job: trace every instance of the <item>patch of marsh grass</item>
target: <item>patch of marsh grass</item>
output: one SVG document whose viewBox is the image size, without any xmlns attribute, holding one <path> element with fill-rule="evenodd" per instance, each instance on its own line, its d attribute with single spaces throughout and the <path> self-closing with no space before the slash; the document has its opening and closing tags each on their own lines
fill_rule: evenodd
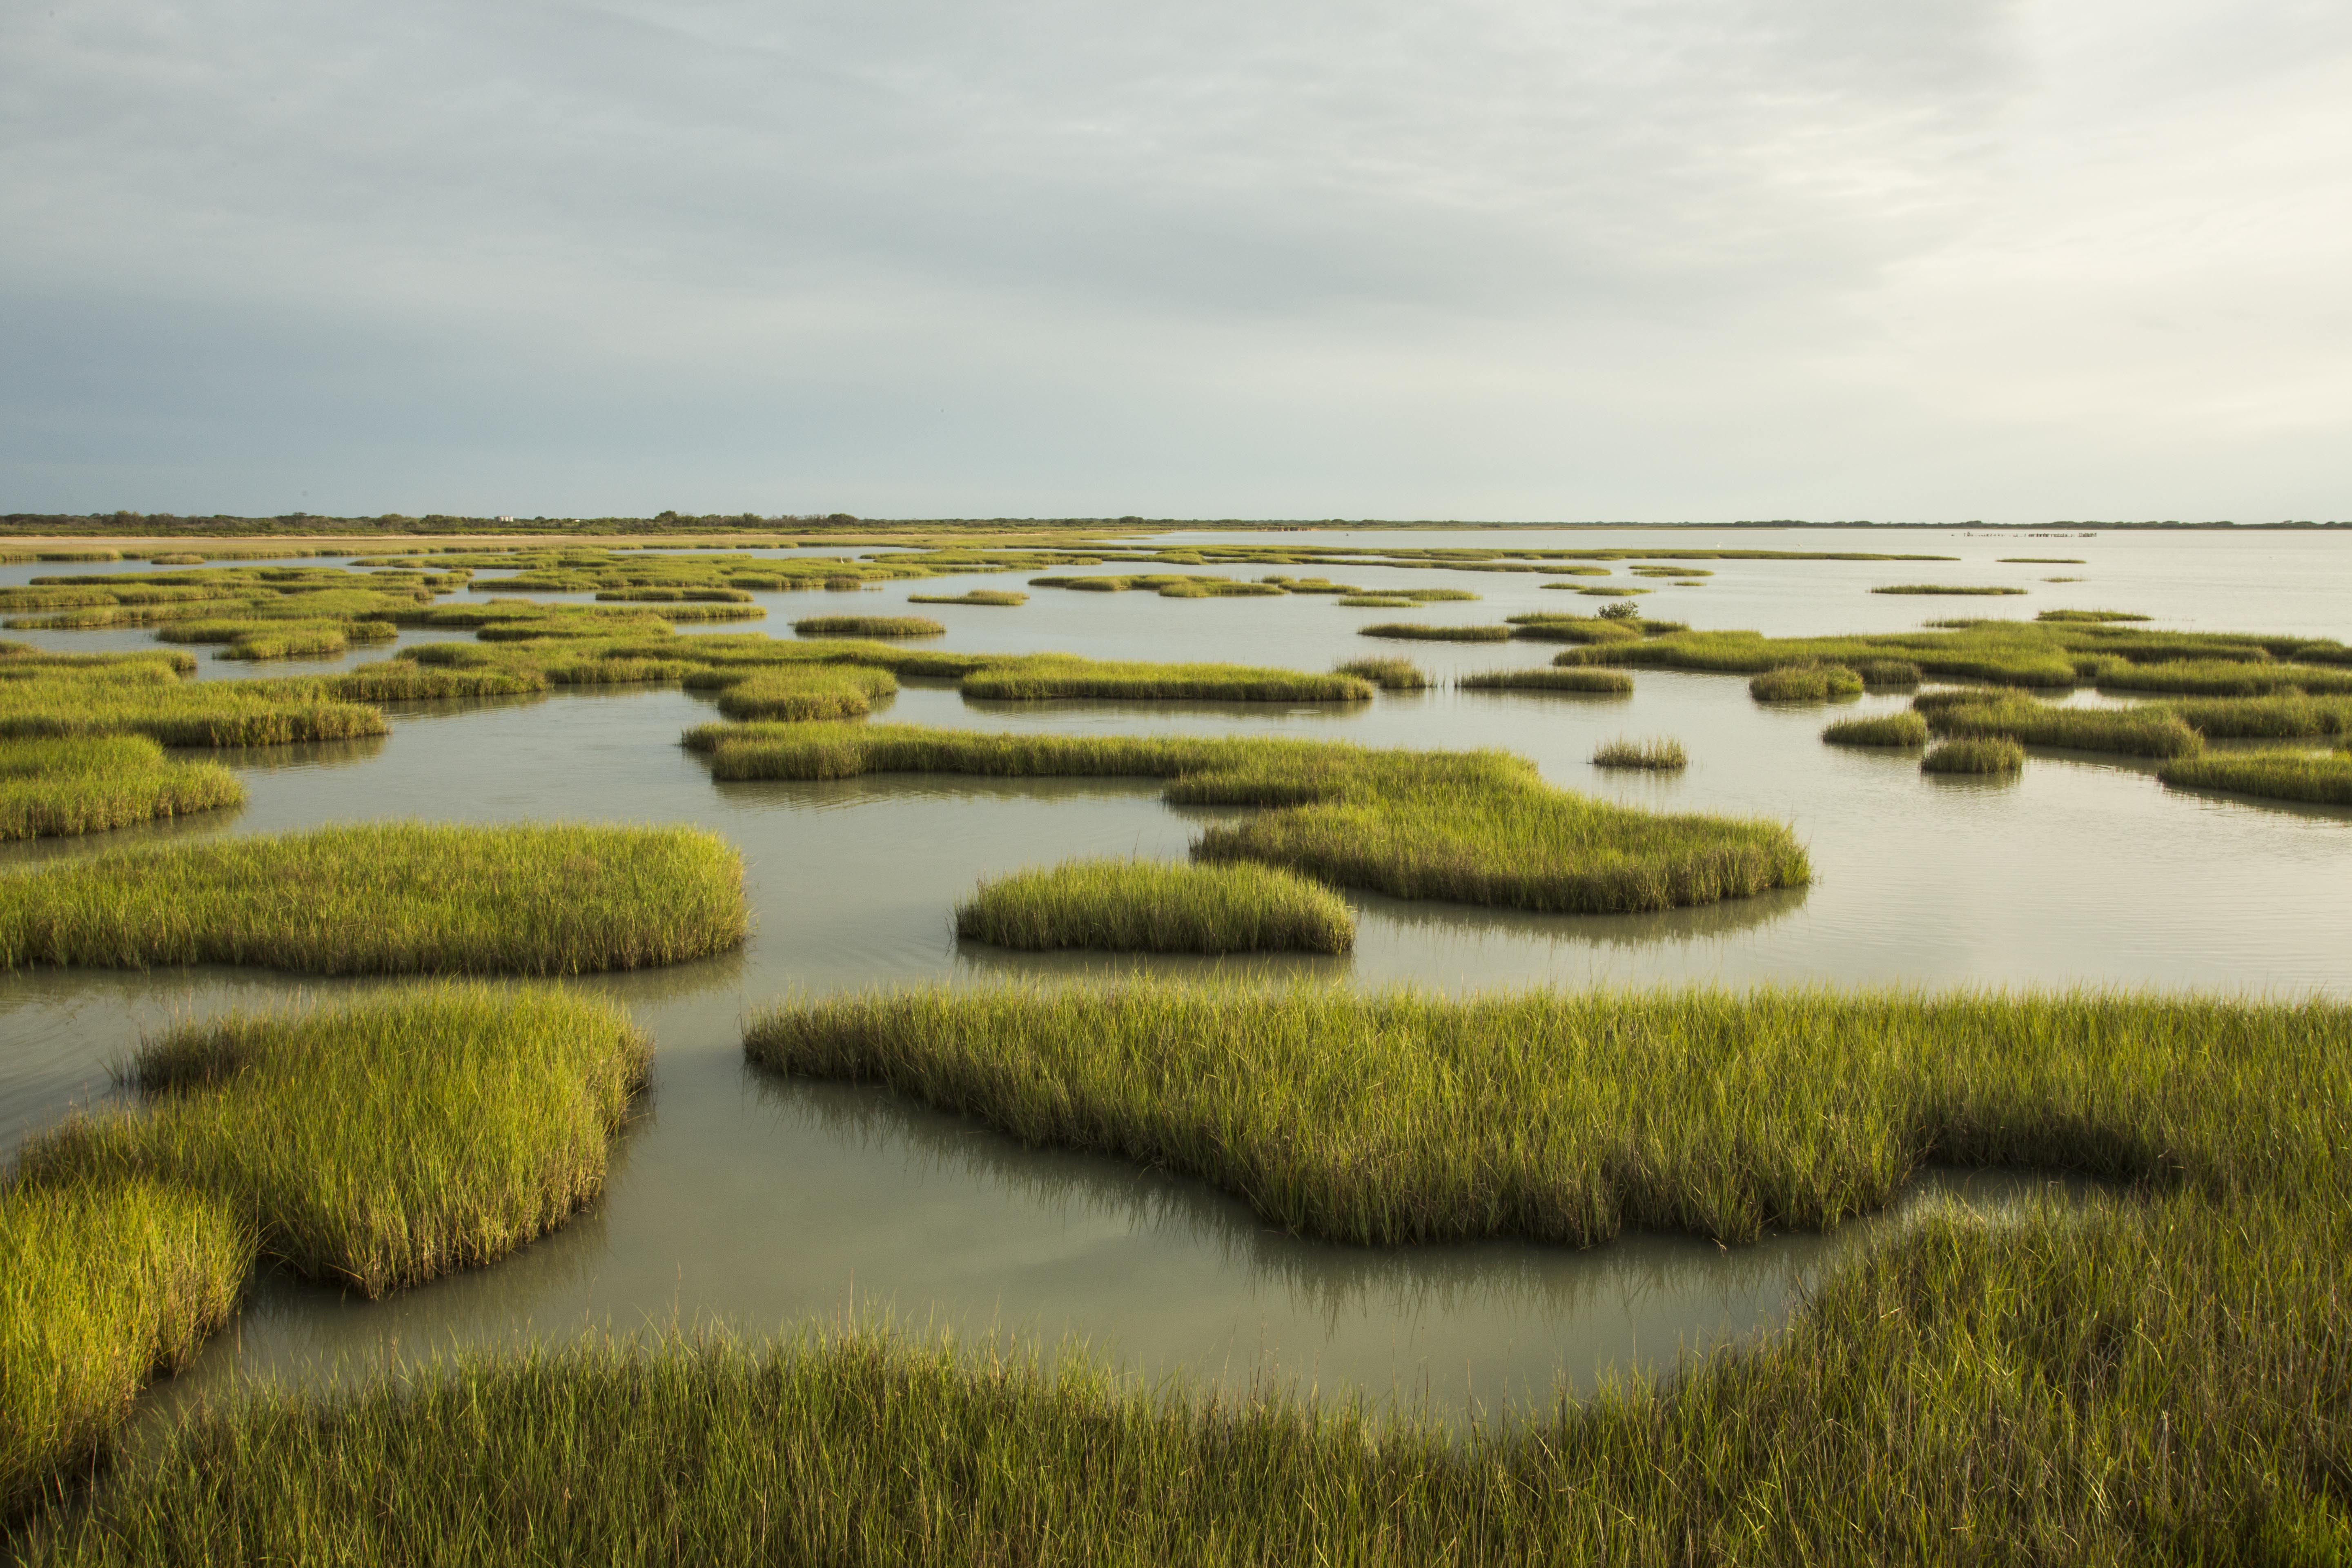
<svg viewBox="0 0 2352 1568">
<path fill-rule="evenodd" d="M 253 1257 L 253 1238 L 231 1205 L 209 1195 L 136 1180 L 49 1186 L 14 1184 L 0 1192 L 0 1521 L 40 1500 L 58 1500 L 68 1474 L 95 1468 L 127 1415 L 137 1390 L 157 1371 L 179 1369 L 230 1312 Z"/>
<path fill-rule="evenodd" d="M 2060 564 L 2085 564 L 2085 561 L 2081 558 L 2028 557 L 2005 557 L 1998 558 L 2000 563 Z"/>
<path fill-rule="evenodd" d="M 855 718 L 869 712 L 874 702 L 896 692 L 898 681 L 889 670 L 845 665 L 803 665 L 755 669 L 748 672 L 733 669 L 695 672 L 685 679 L 688 689 L 717 685 L 719 710 L 731 719 L 800 721 Z"/>
<path fill-rule="evenodd" d="M 1930 749 L 1922 759 L 1921 770 L 1932 773 L 1993 775 L 2011 774 L 2022 770 L 2026 756 L 2021 744 L 2004 736 L 1962 737 L 1946 741 Z"/>
<path fill-rule="evenodd" d="M 2297 694 L 2285 696 L 2175 700 L 2160 705 L 2208 739 L 2318 739 L 2352 733 L 2352 698 L 2316 698 Z"/>
<path fill-rule="evenodd" d="M 296 834 L 132 847 L 0 877 L 0 967 L 43 964 L 132 968 L 208 963 L 259 965 L 320 973 L 475 973 L 565 974 L 682 963 L 734 947 L 747 928 L 740 856 L 716 836 L 698 829 L 542 825 L 466 826 L 396 823 L 323 827 Z"/>
<path fill-rule="evenodd" d="M 1333 672 L 1370 681 L 1383 690 L 1416 690 L 1427 688 L 1431 683 L 1425 672 L 1409 660 L 1398 658 L 1371 658 L 1348 660 L 1335 666 Z"/>
<path fill-rule="evenodd" d="M 1927 719 L 1916 711 L 1903 711 L 1891 714 L 1836 721 L 1823 729 L 1822 740 L 1830 744 L 1861 747 L 1916 748 L 1927 744 L 1930 732 Z"/>
<path fill-rule="evenodd" d="M 1594 696 L 1621 697 L 1632 695 L 1633 680 L 1620 671 L 1603 668 L 1540 667 L 1529 669 L 1496 670 L 1468 674 L 1457 678 L 1454 685 L 1463 689 L 1540 691 Z"/>
<path fill-rule="evenodd" d="M 1294 741 L 990 733 L 884 725 L 773 726 L 736 740 L 707 727 L 688 739 L 709 747 L 716 779 L 828 779 L 893 771 L 1009 776 L 1152 776 L 1171 780 L 1164 797 L 1175 804 L 1265 806 L 1258 816 L 1205 828 L 1192 851 L 1202 861 L 1252 860 L 1393 896 L 1571 912 L 1626 912 L 1688 906 L 1804 884 L 1811 875 L 1807 857 L 1786 826 L 1761 821 L 1652 813 L 1551 788 L 1525 760 L 1506 753 L 1389 751 Z"/>
<path fill-rule="evenodd" d="M 618 1005 L 562 991 L 444 984 L 334 1008 L 235 1014 L 182 1025 L 146 1043 L 128 1068 L 143 1099 L 137 1110 L 78 1116 L 25 1146 L 17 1179 L 34 1188 L 147 1181 L 214 1198 L 253 1221 L 262 1253 L 301 1273 L 376 1296 L 501 1257 L 557 1226 L 601 1191 L 613 1140 L 650 1068 L 650 1047 Z"/>
<path fill-rule="evenodd" d="M 2050 609 L 2038 612 L 2036 621 L 2045 623 L 2069 623 L 2099 625 L 2146 622 L 2153 618 L 2146 615 L 2110 610 Z"/>
<path fill-rule="evenodd" d="M 2161 767 L 2158 775 L 2165 784 L 2178 788 L 2222 791 L 2273 799 L 2336 805 L 2352 805 L 2352 755 L 2342 752 L 2327 755 L 2288 751 L 2210 752 L 2183 757 Z"/>
<path fill-rule="evenodd" d="M 2028 590 L 2013 586 L 1905 584 L 1873 587 L 1870 592 L 1879 595 L 2021 595 Z"/>
<path fill-rule="evenodd" d="M 1362 608 L 1412 608 L 1417 601 L 1400 595 L 1349 595 L 1337 599 L 1333 602 L 1341 607 Z"/>
<path fill-rule="evenodd" d="M 1760 673 L 1750 679 L 1749 691 L 1755 700 L 1768 702 L 1818 702 L 1860 695 L 1866 686 L 1862 675 L 1843 666 L 1819 664 L 1787 665 Z"/>
<path fill-rule="evenodd" d="M 908 637 L 942 636 L 947 629 L 942 622 L 921 616 L 830 616 L 803 617 L 791 623 L 796 635 L 813 637 Z"/>
<path fill-rule="evenodd" d="M 955 913 L 958 936 L 1014 949 L 1209 953 L 1285 950 L 1343 954 L 1353 947 L 1356 920 L 1348 903 L 1328 888 L 1283 869 L 1245 862 L 1191 865 L 1134 860 L 1074 860 L 1059 866 L 985 879 Z"/>
<path fill-rule="evenodd" d="M 1015 591 L 995 590 L 971 590 L 960 595 L 908 595 L 908 601 L 914 604 L 979 605 L 985 606 L 1017 607 L 1027 604 L 1028 595 Z"/>
<path fill-rule="evenodd" d="M 1383 638 L 1482 643 L 1507 640 L 1511 635 L 1510 627 L 1493 626 L 1444 626 L 1424 623 L 1387 622 L 1373 624 L 1358 628 L 1359 635 Z"/>
<path fill-rule="evenodd" d="M 1658 738 L 1638 741 L 1622 738 L 1603 743 L 1593 753 L 1590 762 L 1596 767 L 1677 773 L 1688 765 L 1687 752 L 1679 740 Z"/>
<path fill-rule="evenodd" d="M 962 678 L 961 689 L 967 697 L 1005 700 L 1035 700 L 1069 698 L 1330 702 L 1369 700 L 1375 693 L 1371 683 L 1357 677 L 1229 665 L 1099 661 L 1056 655 L 1036 655 L 992 663 Z"/>
<path fill-rule="evenodd" d="M 1927 723 L 1939 737 L 2002 737 L 2025 744 L 2160 758 L 2179 757 L 2200 749 L 2200 736 L 2177 715 L 2159 707 L 2105 709 L 2054 706 L 2021 694 L 1999 694 L 1990 700 L 1941 704 L 1927 711 Z"/>
<path fill-rule="evenodd" d="M 236 776 L 216 763 L 167 762 L 162 747 L 144 735 L 0 741 L 0 839 L 89 834 L 155 820 L 242 805 L 247 793 Z"/>
<path fill-rule="evenodd" d="M 1776 1227 L 1822 1228 L 1879 1205 L 1927 1163 L 2066 1169 L 2224 1201 L 2251 1195 L 2325 1214 L 2346 1179 L 2335 1110 L 2352 1089 L 2352 1009 L 2340 1003 L 2272 1004 L 2096 992 L 1993 994 L 1811 989 L 1522 992 L 1469 998 L 1308 986 L 1259 993 L 1132 983 L 1099 987 L 913 988 L 789 1003 L 757 1015 L 744 1031 L 747 1058 L 769 1071 L 880 1083 L 919 1102 L 981 1119 L 1027 1143 L 1100 1152 L 1190 1174 L 1244 1199 L 1263 1220 L 1299 1235 L 1377 1246 L 1508 1237 L 1589 1247 L 1636 1227 L 1745 1242 Z"/>
<path fill-rule="evenodd" d="M 341 699 L 319 679 L 182 681 L 169 665 L 132 658 L 108 664 L 28 667 L 21 678 L 8 679 L 13 660 L 0 659 L 0 740 L 142 734 L 166 745 L 200 747 L 266 745 L 360 738 L 388 733 L 388 724 L 376 709 Z"/>
</svg>

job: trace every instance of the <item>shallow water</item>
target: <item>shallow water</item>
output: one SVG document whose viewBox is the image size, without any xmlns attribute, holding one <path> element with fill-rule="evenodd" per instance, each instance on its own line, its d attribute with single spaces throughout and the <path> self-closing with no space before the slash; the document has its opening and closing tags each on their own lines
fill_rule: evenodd
<svg viewBox="0 0 2352 1568">
<path fill-rule="evenodd" d="M 242 813 L 82 840 L 0 847 L 0 861 L 36 862 L 157 837 L 260 832 L 384 816 L 482 821 L 560 817 L 705 824 L 742 847 L 757 927 L 741 953 L 677 970 L 585 983 L 626 1001 L 660 1044 L 656 1090 L 597 1208 L 509 1262 L 373 1305 L 277 1281 L 156 1405 L 165 1409 L 251 1374 L 326 1381 L 466 1345 L 719 1321 L 757 1335 L 872 1311 L 912 1325 L 1079 1341 L 1140 1373 L 1245 1382 L 1266 1373 L 1447 1411 L 1528 1407 L 1614 1367 L 1668 1367 L 1678 1352 L 1777 1324 L 1827 1259 L 1890 1218 L 1728 1250 L 1684 1238 L 1636 1237 L 1584 1253 L 1507 1244 L 1381 1251 L 1286 1238 L 1202 1186 L 1096 1158 L 1037 1152 L 868 1089 L 769 1079 L 741 1064 L 743 1014 L 778 995 L 887 984 L 1136 972 L 1435 986 L 1772 982 L 2189 986 L 2280 996 L 2352 993 L 2352 814 L 2168 793 L 2147 766 L 2041 753 L 2014 783 L 1930 780 L 1912 761 L 1822 746 L 1828 708 L 1762 709 L 1738 679 L 1639 671 L 1629 700 L 1431 691 L 1350 706 L 967 702 L 943 683 L 909 685 L 881 717 L 920 723 L 1096 732 L 1286 733 L 1379 744 L 1514 749 L 1559 784 L 1645 805 L 1771 816 L 1794 823 L 1815 862 L 1811 889 L 1664 916 L 1559 918 L 1359 896 L 1360 944 L 1352 958 L 1235 961 L 1043 957 L 956 946 L 948 911 L 979 877 L 1076 855 L 1181 856 L 1205 813 L 1171 810 L 1150 782 L 928 778 L 715 785 L 676 737 L 714 710 L 676 689 L 399 710 L 386 740 L 226 754 L 253 797 Z M 2025 615 L 2053 605 L 2142 610 L 2168 626 L 2352 635 L 2352 540 L 2306 535 L 1986 539 L 1947 533 L 1513 533 L 1265 536 L 1267 542 L 1913 550 L 1963 556 L 1959 563 L 1709 562 L 1700 587 L 1646 580 L 1645 614 L 1782 634 L 1907 627 L 1943 615 Z M 916 606 L 949 624 L 944 647 L 1320 667 L 1365 653 L 1402 653 L 1437 674 L 1544 662 L 1546 647 L 1373 643 L 1352 628 L 1382 618 L 1490 624 L 1520 610 L 1597 605 L 1530 574 L 1344 567 L 1328 574 L 1368 585 L 1465 586 L 1484 598 L 1408 612 L 1342 610 L 1323 598 L 1189 600 L 1034 589 L 1026 607 Z M 365 988 L 248 972 L 27 972 L 0 982 L 0 1151 L 110 1089 L 105 1068 L 171 1016 Z M 796 615 L 902 610 L 907 593 L 1021 584 L 1015 575 L 760 597 L 775 635 Z M 1693 765 L 1675 778 L 1605 773 L 1585 759 L 1618 734 L 1682 739 Z M 1871 584 L 1910 581 L 2019 583 L 2030 595 L 1998 599 L 1874 596 Z M 255 666 L 199 657 L 205 679 L 312 671 L 383 658 L 380 647 L 336 660 Z M 147 632 L 7 634 L 61 648 L 152 647 Z M 1981 1176 L 1927 1184 L 1995 1204 L 2037 1184 Z M 2000 566 L 2003 554 L 2083 555 L 2085 566 Z M 0 583 L 92 568 L 12 565 Z M 1884 711 L 1904 700 L 1873 696 L 1834 712 Z"/>
</svg>

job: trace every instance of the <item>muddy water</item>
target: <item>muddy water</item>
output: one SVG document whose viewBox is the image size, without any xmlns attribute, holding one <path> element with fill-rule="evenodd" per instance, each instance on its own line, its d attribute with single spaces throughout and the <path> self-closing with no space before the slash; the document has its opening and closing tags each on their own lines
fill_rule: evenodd
<svg viewBox="0 0 2352 1568">
<path fill-rule="evenodd" d="M 383 741 L 228 754 L 252 795 L 241 814 L 107 837 L 104 845 L 388 816 L 486 821 L 558 817 L 705 824 L 743 848 L 757 929 L 741 953 L 680 970 L 586 983 L 625 1000 L 660 1043 L 656 1089 L 598 1208 L 509 1262 L 374 1305 L 274 1280 L 159 1406 L 222 1391 L 245 1375 L 325 1382 L 465 1346 L 720 1321 L 755 1337 L 876 1313 L 911 1326 L 1079 1342 L 1138 1372 L 1243 1383 L 1265 1374 L 1450 1411 L 1527 1406 L 1616 1367 L 1669 1365 L 1679 1351 L 1774 1325 L 1830 1257 L 1899 1215 L 1729 1250 L 1680 1238 L 1636 1237 L 1583 1253 L 1504 1244 L 1389 1251 L 1320 1246 L 1281 1236 L 1199 1185 L 1091 1158 L 1038 1152 L 866 1089 L 765 1079 L 740 1063 L 739 1021 L 770 998 L 880 984 L 1130 973 L 1441 987 L 1782 982 L 2194 986 L 2276 996 L 2352 991 L 2352 815 L 2168 793 L 2146 767 L 2043 753 L 2009 784 L 1928 780 L 1911 761 L 1822 747 L 1823 709 L 1760 709 L 1736 679 L 1642 672 L 1626 700 L 1430 691 L 1358 706 L 967 703 L 949 686 L 911 684 L 883 716 L 912 722 L 1086 732 L 1285 733 L 1380 744 L 1514 749 L 1559 784 L 1649 806 L 1769 816 L 1796 825 L 1817 870 L 1811 889 L 1662 917 L 1547 917 L 1366 898 L 1353 958 L 1234 961 L 1044 958 L 956 946 L 948 910 L 981 876 L 1076 855 L 1181 856 L 1202 815 L 1170 809 L 1147 782 L 882 777 L 827 784 L 715 784 L 675 738 L 713 710 L 674 689 L 404 710 Z M 1915 549 L 1965 556 L 1958 563 L 1715 562 L 1699 587 L 1642 580 L 1648 614 L 1781 633 L 1906 627 L 1936 616 L 2070 606 L 2138 609 L 2165 625 L 2352 634 L 2352 542 L 2297 536 L 2031 540 L 1811 533 L 1676 537 L 1738 547 Z M 1404 613 L 1342 610 L 1323 599 L 1171 600 L 1036 590 L 1024 608 L 923 607 L 950 626 L 942 647 L 1323 666 L 1368 652 L 1402 652 L 1438 674 L 1540 662 L 1549 647 L 1373 644 L 1352 628 Z M 26 973 L 0 981 L 0 1148 L 109 1091 L 106 1066 L 171 1016 L 363 988 L 248 972 Z M 1598 604 L 1528 575 L 1343 568 L 1330 574 L 1369 585 L 1465 586 L 1485 596 L 1409 618 L 1486 623 L 1521 610 Z M 1679 778 L 1622 777 L 1589 767 L 1592 746 L 1618 735 L 1678 737 L 1694 761 Z M 901 609 L 910 584 L 856 595 L 762 595 L 772 632 L 798 614 Z M 1917 600 L 1867 593 L 1899 581 L 2017 582 L 2024 598 Z M 256 667 L 205 658 L 207 679 L 339 667 L 383 656 L 373 648 L 338 661 Z M 152 646 L 132 632 L 10 634 L 62 648 Z M 2033 1182 L 1981 1176 L 1926 1184 L 1999 1205 Z M 10 847 L 0 858 L 27 863 L 104 847 L 94 841 Z M 1532 544 L 1657 543 L 1655 536 L 1527 535 Z M 2085 566 L 2002 566 L 2011 554 L 2083 555 Z M 1462 536 L 1377 536 L 1375 544 L 1464 542 Z M 10 566 L 0 581 L 86 568 Z M 1870 697 L 1840 714 L 1899 706 Z"/>
</svg>

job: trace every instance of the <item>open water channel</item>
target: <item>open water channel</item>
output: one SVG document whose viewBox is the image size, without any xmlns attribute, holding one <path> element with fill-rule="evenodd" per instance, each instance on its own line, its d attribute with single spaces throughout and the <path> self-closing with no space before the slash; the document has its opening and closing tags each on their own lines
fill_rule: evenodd
<svg viewBox="0 0 2352 1568">
<path fill-rule="evenodd" d="M 1661 917 L 1551 917 L 1360 896 L 1360 947 L 1350 958 L 1275 961 L 1041 958 L 957 944 L 949 911 L 981 877 L 1076 856 L 1181 857 L 1202 816 L 1163 805 L 1154 783 L 885 776 L 826 784 L 716 784 L 677 737 L 715 711 L 695 695 L 661 688 L 393 710 L 393 733 L 368 742 L 226 753 L 252 796 L 244 811 L 81 840 L 0 847 L 0 862 L 22 864 L 166 836 L 262 833 L 365 818 L 699 823 L 740 847 L 756 925 L 740 952 L 674 970 L 579 982 L 625 1002 L 658 1044 L 655 1093 L 624 1141 L 604 1202 L 510 1260 L 379 1302 L 268 1280 L 191 1370 L 147 1396 L 160 1413 L 260 1378 L 325 1384 L 474 1349 L 709 1326 L 759 1339 L 858 1320 L 1087 1350 L 1137 1374 L 1239 1385 L 1264 1378 L 1453 1415 L 1518 1410 L 1781 1321 L 1823 1267 L 1904 1211 L 1732 1249 L 1685 1237 L 1634 1237 L 1586 1251 L 1509 1244 L 1368 1250 L 1292 1238 L 1199 1184 L 1104 1159 L 1034 1150 L 869 1089 L 771 1079 L 741 1063 L 740 1023 L 771 999 L 904 983 L 980 984 L 1121 973 L 1441 988 L 1790 983 L 2194 988 L 2281 999 L 2352 992 L 2352 813 L 2168 792 L 2147 765 L 2040 752 L 2013 783 L 1932 780 L 1915 760 L 1824 747 L 1824 708 L 1761 708 L 1737 678 L 1638 671 L 1630 700 L 1431 690 L 1346 706 L 967 702 L 947 683 L 910 683 L 877 718 L 926 724 L 1091 732 L 1272 733 L 1422 748 L 1507 747 L 1557 784 L 1650 807 L 1770 816 L 1796 826 L 1816 869 L 1810 889 Z M 1265 542 L 1917 551 L 1957 563 L 1710 561 L 1696 586 L 1638 579 L 1646 615 L 1779 635 L 1908 628 L 1937 616 L 2091 606 L 2148 613 L 2158 626 L 2352 636 L 2352 538 L 2310 535 L 1677 531 L 1267 535 Z M 1382 618 L 1491 623 L 1524 610 L 1596 606 L 1536 575 L 1349 566 L 1328 574 L 1369 586 L 1468 588 L 1482 599 L 1407 612 L 1341 609 L 1324 596 L 1181 600 L 1034 589 L 1026 607 L 914 606 L 948 623 L 943 647 L 1320 668 L 1363 654 L 1404 654 L 1437 675 L 1545 662 L 1550 646 L 1374 643 L 1354 628 Z M 0 1161 L 28 1133 L 112 1093 L 107 1068 L 171 1018 L 367 988 L 258 972 L 198 968 L 133 973 L 37 970 L 0 977 Z M 1015 574 L 760 597 L 776 637 L 800 614 L 904 611 L 907 594 L 1022 584 Z M 1591 768 L 1594 745 L 1620 735 L 1681 739 L 1692 766 L 1667 779 Z M 2019 1173 L 1935 1173 L 1914 1187 L 1996 1207 L 2044 1181 Z M 2016 583 L 2025 598 L 1874 596 L 1874 584 Z M 375 647 L 344 659 L 259 667 L 205 658 L 204 679 L 311 671 L 385 657 Z M 152 647 L 135 632 L 7 634 L 64 649 Z M 2080 556 L 2084 565 L 2004 565 L 2001 555 Z M 3 583 L 91 567 L 7 565 Z M 1835 712 L 1891 710 L 1905 698 L 1870 696 Z"/>
</svg>

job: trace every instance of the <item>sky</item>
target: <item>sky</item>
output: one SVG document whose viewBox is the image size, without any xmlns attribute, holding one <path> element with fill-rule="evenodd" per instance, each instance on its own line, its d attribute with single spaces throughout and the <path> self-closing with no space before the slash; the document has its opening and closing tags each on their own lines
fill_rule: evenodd
<svg viewBox="0 0 2352 1568">
<path fill-rule="evenodd" d="M 608 515 L 661 510 L 936 516 L 1354 517 L 1517 521 L 2343 519 L 2352 500 L 2352 5 L 2132 0 L 1197 0 L 1170 7 L 1068 0 L 740 1 L 0 0 L 0 510 Z"/>
</svg>

